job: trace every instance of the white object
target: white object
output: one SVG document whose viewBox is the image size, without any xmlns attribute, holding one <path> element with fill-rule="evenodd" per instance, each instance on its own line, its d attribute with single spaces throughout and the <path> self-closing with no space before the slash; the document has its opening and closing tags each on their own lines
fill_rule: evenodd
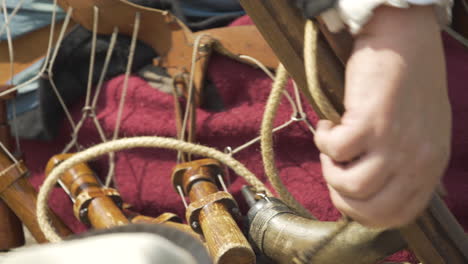
<svg viewBox="0 0 468 264">
<path fill-rule="evenodd" d="M 401 8 L 408 8 L 412 5 L 435 5 L 440 24 L 443 26 L 447 25 L 451 20 L 451 8 L 453 4 L 453 0 L 358 0 L 339 0 L 334 8 L 329 10 L 322 14 L 322 18 L 331 32 L 337 32 L 343 29 L 345 24 L 348 25 L 350 32 L 354 34 L 359 32 L 359 31 L 367 22 L 372 16 L 374 9 L 381 5 L 386 5 Z"/>
<path fill-rule="evenodd" d="M 90 264 L 100 264 L 104 263 L 121 264 L 167 264 L 171 263 L 178 264 L 196 264 L 196 260 L 187 252 L 165 238 L 153 234 L 131 233 L 117 233 L 67 241 L 55 244 L 48 244 L 40 246 L 34 246 L 16 250 L 7 254 L 4 258 L 0 258 L 0 264 L 81 264 L 85 263 Z"/>
</svg>

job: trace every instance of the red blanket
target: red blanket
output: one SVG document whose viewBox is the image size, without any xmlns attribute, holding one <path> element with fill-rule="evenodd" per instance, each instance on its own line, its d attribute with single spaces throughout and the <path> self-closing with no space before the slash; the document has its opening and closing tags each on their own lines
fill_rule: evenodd
<svg viewBox="0 0 468 264">
<path fill-rule="evenodd" d="M 261 71 L 218 55 L 213 55 L 207 73 L 218 89 L 225 107 L 224 112 L 209 112 L 198 108 L 197 137 L 199 143 L 223 150 L 227 146 L 236 147 L 258 135 L 265 103 L 270 90 L 271 82 Z M 124 200 L 134 206 L 135 210 L 145 215 L 156 216 L 164 212 L 173 212 L 184 217 L 184 207 L 180 198 L 173 189 L 170 180 L 171 172 L 175 165 L 176 152 L 160 149 L 136 149 L 117 153 L 116 185 Z M 333 207 L 329 198 L 326 186 L 321 174 L 318 152 L 314 145 L 312 136 L 302 123 L 296 123 L 276 134 L 274 140 L 277 162 L 281 177 L 293 195 L 311 211 L 314 215 L 323 220 L 336 220 L 340 215 Z M 468 142 L 468 124 L 464 121 L 468 112 L 468 50 L 449 38 L 445 38 L 449 84 L 454 116 L 453 141 L 453 151 L 450 166 L 443 181 L 448 190 L 447 204 L 464 227 L 468 230 Z M 166 137 L 176 137 L 176 128 L 172 96 L 152 88 L 144 81 L 137 77 L 131 77 L 123 115 L 120 137 L 155 135 Z M 69 126 L 64 119 L 60 138 L 50 143 L 31 141 L 22 141 L 26 162 L 31 172 L 31 182 L 38 188 L 43 180 L 45 164 L 51 156 L 60 152 L 69 139 L 70 131 Z M 120 76 L 106 83 L 99 99 L 98 108 L 98 118 L 110 138 L 116 121 L 116 114 L 124 78 Z M 49 204 L 73 231 L 78 232 L 86 229 L 73 216 L 71 202 L 61 189 L 55 188 Z M 259 143 L 234 156 L 262 180 L 265 180 L 260 154 Z M 81 130 L 79 141 L 83 146 L 91 146 L 101 142 L 93 123 L 89 119 Z M 240 187 L 245 184 L 244 180 L 231 173 L 229 189 L 239 201 L 244 210 L 245 205 L 240 195 Z M 287 101 L 283 99 L 275 124 L 283 123 L 290 118 L 291 109 Z M 90 164 L 103 177 L 107 172 L 107 156 Z M 73 115 L 77 121 L 81 113 L 82 102 L 73 107 Z M 314 123 L 318 120 L 311 108 L 305 103 L 307 113 Z M 408 253 L 401 253 L 396 259 L 401 260 L 411 258 Z M 245 18 L 236 24 L 249 23 Z"/>
</svg>

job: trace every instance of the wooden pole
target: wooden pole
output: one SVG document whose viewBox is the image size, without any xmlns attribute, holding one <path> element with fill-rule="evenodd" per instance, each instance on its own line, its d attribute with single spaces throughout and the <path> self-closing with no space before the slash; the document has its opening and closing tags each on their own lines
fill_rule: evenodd
<svg viewBox="0 0 468 264">
<path fill-rule="evenodd" d="M 305 19 L 298 9 L 294 5 L 290 0 L 240 0 L 240 2 L 252 19 L 263 36 L 275 53 L 288 72 L 295 81 L 314 108 L 318 109 L 308 89 L 305 72 L 303 56 L 304 46 L 304 37 Z M 344 97 L 344 68 L 342 63 L 322 36 L 317 43 L 317 49 L 318 71 L 321 85 L 332 105 L 336 108 L 339 113 L 343 113 L 345 108 L 341 105 Z M 345 58 L 349 52 L 345 49 L 341 52 Z M 318 115 L 322 118 L 325 118 L 324 114 L 316 110 Z"/>
</svg>

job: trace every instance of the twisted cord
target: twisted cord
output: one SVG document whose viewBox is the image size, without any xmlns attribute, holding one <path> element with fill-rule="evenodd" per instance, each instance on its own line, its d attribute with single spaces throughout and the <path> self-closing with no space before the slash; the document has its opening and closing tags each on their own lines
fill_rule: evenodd
<svg viewBox="0 0 468 264">
<path fill-rule="evenodd" d="M 305 68 L 307 83 L 308 88 L 314 101 L 319 109 L 318 110 L 324 114 L 326 118 L 336 123 L 340 123 L 340 116 L 325 94 L 321 88 L 318 80 L 317 63 L 317 55 L 316 57 L 317 49 L 317 28 L 313 21 L 308 20 L 305 27 L 304 48 L 304 58 Z"/>
<path fill-rule="evenodd" d="M 42 232 L 49 241 L 54 242 L 62 241 L 60 237 L 51 225 L 49 219 L 47 212 L 47 201 L 51 191 L 55 185 L 60 176 L 75 165 L 79 164 L 109 153 L 126 149 L 130 149 L 143 147 L 150 148 L 165 148 L 211 158 L 218 160 L 228 166 L 237 174 L 242 177 L 251 185 L 258 190 L 266 192 L 268 196 L 271 194 L 261 181 L 241 163 L 229 155 L 215 149 L 205 146 L 185 142 L 175 139 L 159 137 L 136 137 L 132 138 L 124 138 L 99 144 L 76 154 L 58 165 L 46 178 L 38 193 L 37 208 L 37 219 Z"/>
<path fill-rule="evenodd" d="M 300 214 L 305 217 L 312 218 L 312 216 L 291 194 L 286 188 L 280 178 L 275 165 L 273 145 L 273 123 L 277 112 L 281 97 L 288 79 L 288 75 L 286 70 L 281 63 L 277 71 L 277 75 L 266 105 L 261 128 L 261 152 L 264 165 L 265 173 L 267 176 L 273 187 L 283 201 L 294 209 Z"/>
</svg>

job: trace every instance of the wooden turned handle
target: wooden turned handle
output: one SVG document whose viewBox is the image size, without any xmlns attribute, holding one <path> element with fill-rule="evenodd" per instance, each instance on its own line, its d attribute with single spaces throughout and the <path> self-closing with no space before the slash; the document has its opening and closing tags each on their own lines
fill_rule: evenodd
<svg viewBox="0 0 468 264">
<path fill-rule="evenodd" d="M 231 213 L 232 205 L 235 201 L 231 197 L 232 201 L 226 201 L 226 193 L 220 192 L 216 184 L 218 175 L 223 170 L 215 165 L 217 163 L 207 159 L 180 164 L 175 169 L 172 180 L 182 184 L 183 191 L 189 196 L 191 203 L 187 211 L 187 221 L 195 231 L 201 231 L 215 263 L 219 264 L 230 263 L 236 263 L 246 264 L 255 263 L 255 255 L 249 243 L 239 228 Z M 179 172 L 183 172 L 183 177 L 173 177 L 182 174 Z"/>
<path fill-rule="evenodd" d="M 203 235 L 210 252 L 214 259 L 214 263 L 222 264 L 227 263 L 255 263 L 255 255 L 250 245 L 242 233 L 231 215 L 221 203 L 216 203 L 206 206 L 200 213 L 199 219 Z"/>
<path fill-rule="evenodd" d="M 25 240 L 24 239 L 24 235 L 21 222 L 17 216 L 14 213 L 4 202 L 0 200 L 0 251 L 4 251 L 24 245 Z"/>
<path fill-rule="evenodd" d="M 124 225 L 129 223 L 128 219 L 123 215 L 122 211 L 118 208 L 113 200 L 110 197 L 104 196 L 92 200 L 88 207 L 88 218 L 90 222 L 91 226 L 97 229 L 104 229 L 117 226 Z"/>
<path fill-rule="evenodd" d="M 118 193 L 114 189 L 104 188 L 94 173 L 88 165 L 84 163 L 80 163 L 66 171 L 60 178 L 62 186 L 70 196 L 74 202 L 74 212 L 76 217 L 82 222 L 95 228 L 100 229 L 108 228 L 116 226 L 128 224 L 129 222 L 121 210 L 116 204 L 113 198 L 119 197 Z M 56 165 L 73 156 L 73 154 L 60 154 L 51 158 L 46 167 L 46 174 L 49 174 Z"/>
</svg>

